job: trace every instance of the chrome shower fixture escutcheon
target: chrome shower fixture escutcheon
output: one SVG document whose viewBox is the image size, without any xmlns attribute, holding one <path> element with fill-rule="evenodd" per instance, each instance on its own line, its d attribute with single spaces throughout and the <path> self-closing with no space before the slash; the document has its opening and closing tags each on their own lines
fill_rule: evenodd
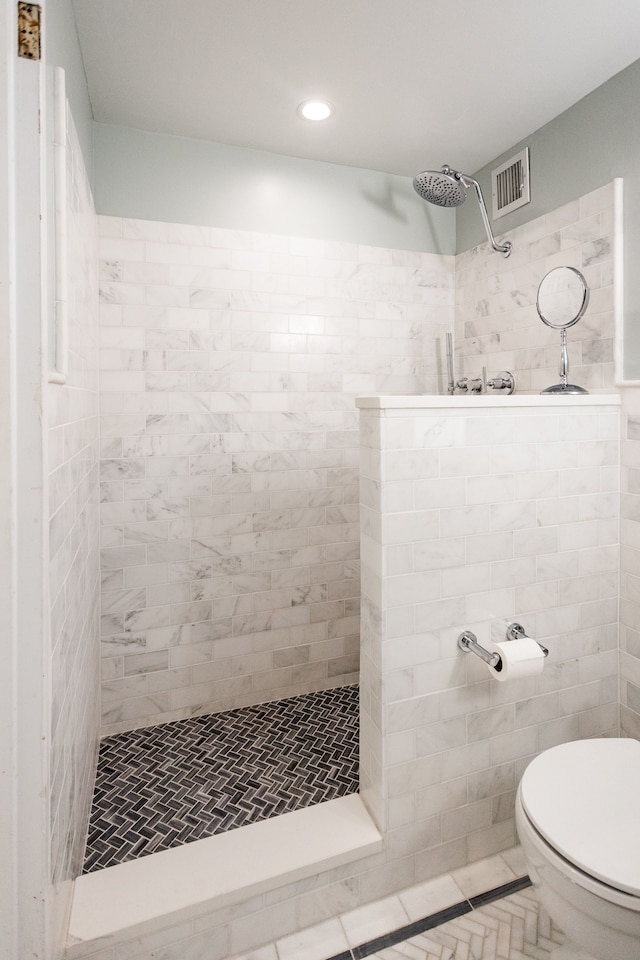
<svg viewBox="0 0 640 960">
<path fill-rule="evenodd" d="M 515 392 L 516 383 L 514 374 L 509 371 L 500 371 L 496 376 L 486 381 L 487 388 L 499 392 L 506 392 L 509 396 Z"/>
</svg>

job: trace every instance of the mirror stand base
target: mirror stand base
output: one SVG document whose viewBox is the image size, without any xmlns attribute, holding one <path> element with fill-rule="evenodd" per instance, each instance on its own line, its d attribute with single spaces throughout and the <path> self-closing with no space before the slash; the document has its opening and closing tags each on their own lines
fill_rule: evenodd
<svg viewBox="0 0 640 960">
<path fill-rule="evenodd" d="M 561 383 L 548 387 L 541 391 L 541 394 L 570 394 L 574 395 L 581 394 L 588 394 L 589 391 L 579 386 L 565 383 Z"/>
</svg>

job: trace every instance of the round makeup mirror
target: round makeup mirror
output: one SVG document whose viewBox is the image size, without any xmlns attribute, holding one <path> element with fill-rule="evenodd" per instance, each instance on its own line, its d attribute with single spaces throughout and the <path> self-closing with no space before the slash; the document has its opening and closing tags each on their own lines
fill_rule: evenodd
<svg viewBox="0 0 640 960">
<path fill-rule="evenodd" d="M 561 330 L 561 352 L 559 370 L 561 382 L 545 389 L 542 393 L 587 394 L 588 390 L 568 382 L 569 365 L 567 343 L 567 329 L 577 323 L 585 313 L 589 300 L 589 288 L 583 275 L 575 268 L 567 266 L 553 269 L 546 274 L 539 285 L 536 304 L 538 313 L 541 319 L 548 327 Z"/>
</svg>

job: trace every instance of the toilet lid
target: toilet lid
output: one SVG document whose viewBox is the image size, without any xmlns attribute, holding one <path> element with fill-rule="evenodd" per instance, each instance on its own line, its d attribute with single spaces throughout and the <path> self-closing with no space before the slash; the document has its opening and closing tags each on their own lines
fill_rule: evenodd
<svg viewBox="0 0 640 960">
<path fill-rule="evenodd" d="M 617 889 L 640 896 L 640 743 L 632 739 L 597 739 L 571 742 L 547 750 L 532 761 L 522 777 L 520 791 L 522 805 L 531 822 L 548 843 L 566 859 L 586 873 Z"/>
</svg>

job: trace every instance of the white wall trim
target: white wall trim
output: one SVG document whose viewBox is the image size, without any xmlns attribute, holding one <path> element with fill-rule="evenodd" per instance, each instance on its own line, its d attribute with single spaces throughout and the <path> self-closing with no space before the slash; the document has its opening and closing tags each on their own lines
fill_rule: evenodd
<svg viewBox="0 0 640 960">
<path fill-rule="evenodd" d="M 0 37 L 6 38 L 0 50 L 0 282 L 1 315 L 0 384 L 2 460 L 0 475 L 0 610 L 4 655 L 0 686 L 0 813 L 3 825 L 0 842 L 0 957 L 51 957 L 47 947 L 46 898 L 49 862 L 47 763 L 47 730 L 48 702 L 43 681 L 47 673 L 45 661 L 43 483 L 42 243 L 41 115 L 43 63 L 16 58 L 16 5 L 2 4 Z"/>
</svg>

